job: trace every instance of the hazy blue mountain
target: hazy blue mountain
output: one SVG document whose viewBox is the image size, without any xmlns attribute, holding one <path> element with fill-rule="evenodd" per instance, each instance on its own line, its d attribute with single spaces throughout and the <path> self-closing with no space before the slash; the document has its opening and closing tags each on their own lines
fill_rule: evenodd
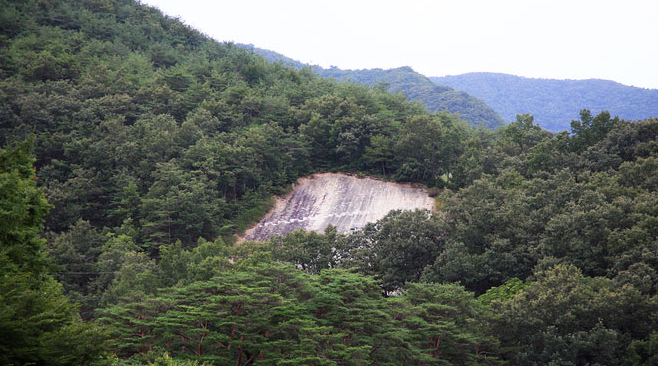
<svg viewBox="0 0 658 366">
<path fill-rule="evenodd" d="M 342 81 L 351 81 L 369 86 L 383 85 L 387 87 L 388 91 L 395 93 L 402 92 L 409 100 L 418 101 L 429 110 L 433 112 L 443 110 L 458 114 L 471 125 L 484 127 L 492 129 L 505 124 L 505 120 L 483 101 L 467 93 L 445 85 L 438 85 L 425 76 L 416 72 L 409 67 L 403 67 L 385 70 L 381 69 L 345 70 L 333 67 L 327 69 L 316 66 L 310 66 L 316 74 L 326 77 L 330 77 Z M 272 51 L 258 48 L 251 45 L 241 45 L 250 49 L 271 61 L 280 62 L 297 68 L 308 67 L 307 65 Z"/>
<path fill-rule="evenodd" d="M 658 90 L 633 87 L 620 84 L 612 81 L 596 79 L 576 80 L 535 79 L 497 73 L 468 73 L 460 75 L 439 77 L 430 77 L 431 80 L 440 85 L 447 85 L 459 90 L 463 90 L 483 100 L 508 122 L 515 120 L 516 114 L 527 113 L 534 115 L 536 123 L 548 130 L 556 132 L 570 129 L 570 121 L 578 118 L 580 109 L 590 109 L 594 115 L 603 110 L 609 111 L 611 115 L 626 119 L 635 120 L 658 116 Z"/>
</svg>

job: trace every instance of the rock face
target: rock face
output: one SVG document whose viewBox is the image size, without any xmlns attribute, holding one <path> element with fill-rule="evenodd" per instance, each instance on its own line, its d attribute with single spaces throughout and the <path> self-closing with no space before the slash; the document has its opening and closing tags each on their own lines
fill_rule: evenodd
<svg viewBox="0 0 658 366">
<path fill-rule="evenodd" d="M 282 235 L 297 229 L 321 232 L 329 225 L 336 225 L 338 232 L 343 233 L 358 229 L 367 223 L 376 221 L 384 217 L 389 211 L 397 209 L 409 210 L 418 209 L 432 209 L 434 201 L 425 190 L 404 185 L 367 178 L 359 178 L 342 174 L 325 173 L 312 176 L 314 177 L 300 179 L 294 190 L 284 198 L 278 200 L 274 208 L 257 225 L 246 232 L 244 239 L 263 241 L 274 235 Z"/>
</svg>

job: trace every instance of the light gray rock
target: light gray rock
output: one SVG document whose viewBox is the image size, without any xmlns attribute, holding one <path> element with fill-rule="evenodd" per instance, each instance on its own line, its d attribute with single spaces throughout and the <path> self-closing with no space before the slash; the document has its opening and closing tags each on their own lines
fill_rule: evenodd
<svg viewBox="0 0 658 366">
<path fill-rule="evenodd" d="M 274 207 L 257 225 L 246 231 L 244 239 L 263 241 L 274 235 L 283 235 L 297 229 L 320 232 L 330 225 L 336 226 L 339 233 L 346 233 L 353 229 L 362 227 L 367 223 L 379 220 L 392 210 L 432 209 L 434 201 L 424 189 L 368 178 L 362 178 L 336 173 L 324 173 L 300 179 L 292 192 L 285 197 L 278 199 Z"/>
</svg>

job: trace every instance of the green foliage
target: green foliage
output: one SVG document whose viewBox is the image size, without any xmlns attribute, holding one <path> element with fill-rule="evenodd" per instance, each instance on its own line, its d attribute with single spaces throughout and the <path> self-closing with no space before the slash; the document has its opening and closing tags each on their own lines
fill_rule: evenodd
<svg viewBox="0 0 658 366">
<path fill-rule="evenodd" d="M 583 276 L 578 269 L 572 266 L 559 265 L 535 274 L 537 279 L 512 299 L 505 302 L 492 302 L 493 309 L 501 315 L 496 328 L 503 341 L 503 345 L 515 350 L 510 358 L 514 364 L 523 365 L 556 362 L 575 365 L 588 364 L 621 364 L 621 357 L 628 344 L 628 339 L 645 339 L 655 328 L 655 312 L 658 305 L 655 298 L 646 298 L 631 286 L 616 288 L 610 280 L 602 278 L 591 278 Z"/>
<path fill-rule="evenodd" d="M 487 165 L 486 155 L 501 157 L 489 172 L 458 192 L 445 194 L 439 199 L 445 220 L 443 227 L 446 244 L 433 265 L 424 269 L 423 279 L 427 281 L 450 282 L 457 281 L 479 294 L 514 277 L 524 279 L 530 276 L 535 265 L 545 260 L 554 263 L 564 262 L 576 265 L 588 276 L 607 276 L 621 283 L 632 283 L 647 294 L 655 294 L 655 260 L 652 251 L 655 232 L 647 229 L 655 219 L 656 211 L 647 209 L 656 200 L 652 182 L 655 171 L 651 169 L 655 150 L 644 148 L 647 140 L 640 138 L 632 142 L 619 136 L 654 130 L 655 119 L 635 123 L 615 121 L 610 130 L 580 154 L 569 151 L 574 141 L 580 141 L 578 135 L 543 136 L 532 120 L 520 116 L 520 120 L 499 133 L 497 142 L 476 155 Z M 643 146 L 640 157 L 625 152 L 638 148 L 634 146 Z M 606 166 L 604 173 L 590 170 L 594 167 Z M 609 116 L 603 113 L 598 119 L 606 122 Z M 531 136 L 542 136 L 527 146 L 533 140 Z M 540 162 L 540 156 L 547 158 Z"/>
<path fill-rule="evenodd" d="M 433 262 L 443 248 L 444 241 L 440 235 L 441 231 L 436 219 L 427 210 L 405 211 L 392 211 L 382 219 L 374 223 L 367 224 L 361 231 L 351 235 L 346 239 L 348 251 L 341 266 L 348 267 L 354 266 L 364 273 L 374 276 L 381 281 L 382 287 L 387 291 L 399 290 L 405 283 L 418 281 L 424 268 Z"/>
<path fill-rule="evenodd" d="M 501 130 L 503 137 L 499 143 L 513 145 L 506 148 L 516 150 L 517 154 L 534 146 L 543 140 L 549 137 L 550 133 L 541 129 L 539 125 L 533 123 L 534 117 L 528 114 L 524 114 L 522 115 L 517 115 L 515 122 L 511 123 L 505 128 Z"/>
<path fill-rule="evenodd" d="M 635 340 L 631 342 L 627 349 L 624 365 L 635 365 L 644 366 L 655 365 L 658 361 L 658 332 L 653 332 L 647 341 Z"/>
<path fill-rule="evenodd" d="M 589 110 L 581 110 L 580 114 L 581 118 L 581 121 L 571 121 L 571 132 L 573 136 L 572 140 L 572 148 L 576 151 L 580 152 L 600 141 L 604 139 L 608 133 L 613 128 L 615 124 L 619 123 L 619 118 L 611 119 L 609 112 L 603 112 L 595 117 L 592 116 Z"/>
<path fill-rule="evenodd" d="M 499 301 L 503 302 L 508 301 L 515 297 L 519 292 L 522 292 L 527 285 L 524 282 L 517 278 L 511 278 L 502 285 L 500 286 L 490 288 L 487 292 L 479 296 L 478 299 L 479 302 L 485 305 L 490 305 L 492 301 Z"/>
<path fill-rule="evenodd" d="M 91 316 L 97 304 L 111 302 L 131 291 L 153 293 L 157 288 L 203 276 L 211 265 L 227 261 L 221 256 L 196 261 L 179 275 L 170 267 L 162 279 L 156 262 L 161 259 L 160 250 L 180 242 L 181 248 L 167 254 L 188 252 L 202 241 L 213 242 L 220 236 L 231 242 L 233 236 L 254 223 L 270 207 L 272 195 L 284 193 L 297 178 L 320 169 L 377 172 L 389 177 L 397 173 L 402 146 L 396 145 L 405 124 L 420 118 L 431 118 L 442 140 L 436 149 L 427 141 L 433 157 L 425 179 L 432 184 L 438 176 L 451 169 L 445 146 L 457 146 L 463 136 L 449 131 L 462 131 L 455 118 L 447 115 L 431 116 L 417 105 L 379 89 L 318 79 L 309 69 L 299 71 L 269 62 L 233 44 L 220 44 L 149 7 L 131 1 L 107 1 L 79 4 L 74 1 L 47 2 L 28 1 L 3 5 L 1 17 L 14 27 L 3 29 L 0 82 L 0 143 L 19 141 L 34 131 L 38 183 L 53 207 L 46 219 L 50 256 L 57 266 L 55 276 L 64 283 L 65 294 L 82 302 L 84 316 Z M 7 217 L 3 224 L 20 220 Z M 408 127 L 404 132 L 408 137 L 414 133 Z M 22 249 L 10 255 L 22 255 Z"/>
<path fill-rule="evenodd" d="M 113 333 L 113 343 L 120 356 L 139 359 L 142 351 L 160 349 L 180 360 L 187 359 L 223 364 L 230 362 L 242 365 L 257 363 L 294 365 L 443 364 L 454 362 L 475 363 L 486 360 L 495 361 L 490 352 L 496 352 L 495 342 L 485 333 L 490 317 L 481 311 L 473 296 L 457 286 L 419 285 L 410 288 L 408 293 L 398 299 L 386 299 L 372 279 L 343 270 L 327 270 L 318 275 L 309 275 L 290 266 L 272 262 L 262 261 L 256 265 L 243 262 L 211 279 L 165 289 L 158 295 L 147 297 L 126 297 L 117 304 L 103 310 L 101 321 L 109 326 Z"/>
<path fill-rule="evenodd" d="M 53 264 L 57 266 L 57 271 L 53 276 L 64 285 L 64 293 L 73 300 L 80 302 L 82 306 L 81 311 L 84 317 L 90 316 L 89 312 L 97 306 L 97 300 L 94 293 L 93 284 L 98 277 L 96 264 L 101 254 L 102 248 L 108 238 L 100 233 L 86 221 L 80 220 L 71 227 L 70 231 L 59 234 L 50 235 L 47 243 L 49 255 L 53 260 Z"/>
<path fill-rule="evenodd" d="M 464 140 L 464 134 L 460 131 L 456 121 L 447 115 L 438 115 L 436 119 L 424 116 L 412 118 L 404 125 L 399 139 L 395 147 L 396 159 L 400 161 L 401 167 L 396 175 L 396 179 L 403 181 L 418 181 L 436 185 L 440 175 L 450 172 L 454 160 L 459 154 L 460 146 L 454 142 Z"/>
<path fill-rule="evenodd" d="M 43 249 L 44 240 L 38 237 L 38 231 L 42 224 L 42 220 L 50 208 L 42 194 L 36 187 L 36 177 L 33 168 L 34 160 L 31 155 L 33 141 L 29 140 L 0 151 L 0 211 L 0 241 L 3 245 L 1 254 L 7 266 L 11 266 L 18 270 L 41 275 L 48 268 Z"/>
<path fill-rule="evenodd" d="M 61 235 L 82 219 L 98 229 L 109 227 L 113 232 L 128 219 L 137 232 L 131 238 L 154 258 L 160 245 L 179 241 L 192 247 L 199 237 L 212 241 L 219 235 L 227 237 L 248 227 L 266 208 L 265 201 L 284 190 L 299 177 L 316 169 L 381 170 L 382 158 L 365 158 L 366 151 L 372 151 L 371 138 L 376 134 L 391 140 L 410 115 L 427 113 L 417 107 L 389 94 L 355 85 L 342 85 L 317 78 L 307 71 L 296 71 L 268 62 L 232 44 L 218 44 L 150 8 L 128 2 L 108 2 L 102 13 L 62 1 L 43 7 L 29 1 L 9 8 L 19 23 L 38 25 L 39 32 L 27 26 L 7 40 L 9 58 L 15 61 L 17 70 L 28 70 L 20 57 L 30 52 L 61 57 L 79 66 L 62 68 L 76 73 L 60 76 L 55 69 L 4 75 L 0 87 L 3 102 L 2 139 L 11 140 L 31 129 L 37 133 L 37 167 L 41 173 L 39 182 L 55 207 L 47 221 L 47 228 Z M 382 172 L 394 175 L 395 163 Z M 52 22 L 49 17 L 54 14 L 65 22 Z"/>
<path fill-rule="evenodd" d="M 254 200 L 253 207 L 240 213 L 235 220 L 235 226 L 229 225 L 221 228 L 220 233 L 226 234 L 234 231 L 239 233 L 243 233 L 247 229 L 256 223 L 269 212 L 273 205 L 273 198 L 268 199 L 262 198 L 261 199 L 255 198 Z"/>
<path fill-rule="evenodd" d="M 296 230 L 287 234 L 283 237 L 278 236 L 272 237 L 269 241 L 273 249 L 273 257 L 278 260 L 291 263 L 309 273 L 318 274 L 324 269 L 335 268 L 340 258 L 344 255 L 345 249 L 344 236 L 338 235 L 335 227 L 330 226 L 325 229 L 324 236 L 315 232 L 305 232 L 302 230 Z"/>
<path fill-rule="evenodd" d="M 393 140 L 389 137 L 384 135 L 375 135 L 371 137 L 370 146 L 367 146 L 362 157 L 364 164 L 375 167 L 381 165 L 382 169 L 382 175 L 387 176 L 387 164 L 391 168 L 395 156 Z"/>
<path fill-rule="evenodd" d="M 36 185 L 31 152 L 33 142 L 29 140 L 0 151 L 0 237 L 0 322 L 0 363 L 7 365 L 31 364 L 44 365 L 87 365 L 104 351 L 103 335 L 97 328 L 80 320 L 76 309 L 62 293 L 62 286 L 48 274 L 49 264 L 45 256 L 44 240 L 38 237 L 38 231 L 41 227 L 43 216 L 47 213 L 49 206 Z"/>
<path fill-rule="evenodd" d="M 474 365 L 483 364 L 492 365 L 500 363 L 497 355 L 498 345 L 489 328 L 491 316 L 476 300 L 472 293 L 464 291 L 463 287 L 457 285 L 423 284 L 409 284 L 400 299 L 390 298 L 394 311 L 401 311 L 394 316 L 412 330 L 412 339 L 425 355 L 431 356 L 426 360 L 417 364 L 470 364 Z M 407 302 L 407 307 L 400 307 L 401 302 Z"/>
</svg>

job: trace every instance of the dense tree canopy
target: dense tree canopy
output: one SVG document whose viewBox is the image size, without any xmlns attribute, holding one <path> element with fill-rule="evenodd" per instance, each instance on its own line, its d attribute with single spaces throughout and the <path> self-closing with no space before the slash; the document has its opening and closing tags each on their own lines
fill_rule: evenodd
<svg viewBox="0 0 658 366">
<path fill-rule="evenodd" d="M 36 186 L 31 153 L 32 141 L 28 140 L 15 146 L 0 150 L 0 330 L 0 363 L 7 365 L 85 365 L 98 358 L 103 350 L 103 334 L 92 325 L 81 321 L 76 309 L 62 293 L 62 286 L 48 273 L 50 265 L 45 256 L 44 241 L 37 234 L 49 206 Z"/>
</svg>

